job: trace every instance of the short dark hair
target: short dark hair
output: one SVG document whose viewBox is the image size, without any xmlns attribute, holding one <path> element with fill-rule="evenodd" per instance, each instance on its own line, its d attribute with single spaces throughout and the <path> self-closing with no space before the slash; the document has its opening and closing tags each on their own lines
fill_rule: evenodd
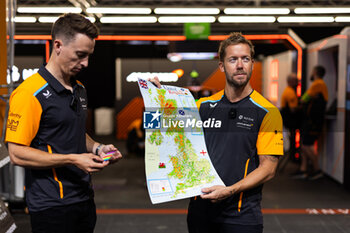
<svg viewBox="0 0 350 233">
<path fill-rule="evenodd" d="M 59 17 L 53 25 L 51 31 L 52 41 L 61 36 L 64 38 L 61 38 L 67 42 L 71 41 L 74 38 L 76 34 L 80 33 L 85 35 L 92 39 L 94 39 L 98 37 L 99 31 L 97 27 L 97 26 L 92 23 L 84 16 L 80 14 L 72 13 L 68 13 Z"/>
<path fill-rule="evenodd" d="M 242 44 L 246 44 L 250 47 L 251 55 L 252 60 L 255 54 L 254 47 L 251 41 L 246 39 L 240 32 L 232 32 L 227 39 L 223 40 L 220 44 L 219 51 L 218 50 L 219 56 L 219 60 L 222 61 L 223 61 L 226 54 L 226 48 L 231 45 Z"/>
<path fill-rule="evenodd" d="M 319 78 L 323 78 L 326 72 L 325 68 L 323 66 L 319 65 L 317 66 L 315 66 L 314 69 L 315 73 Z"/>
</svg>

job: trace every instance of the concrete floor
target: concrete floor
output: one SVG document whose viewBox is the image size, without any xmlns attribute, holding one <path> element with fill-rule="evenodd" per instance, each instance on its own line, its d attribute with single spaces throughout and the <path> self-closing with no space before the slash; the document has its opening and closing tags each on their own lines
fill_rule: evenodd
<svg viewBox="0 0 350 233">
<path fill-rule="evenodd" d="M 172 233 L 187 232 L 186 219 L 186 211 L 188 200 L 175 201 L 162 204 L 152 205 L 148 196 L 147 188 L 145 183 L 144 162 L 143 158 L 129 155 L 125 151 L 124 142 L 114 142 L 113 139 L 101 138 L 104 143 L 112 142 L 116 143 L 124 155 L 124 159 L 117 164 L 113 165 L 94 175 L 93 180 L 95 192 L 95 200 L 98 211 L 98 218 L 95 233 L 111 233 L 115 232 L 132 233 L 136 232 L 149 233 L 163 232 Z M 327 177 L 314 181 L 290 179 L 288 174 L 296 168 L 296 164 L 290 162 L 283 173 L 279 173 L 274 179 L 266 184 L 263 191 L 264 233 L 350 233 L 350 192 L 343 189 L 341 185 Z M 17 211 L 13 214 L 18 228 L 15 233 L 25 233 L 30 232 L 29 217 L 22 211 Z M 159 212 L 154 211 L 156 208 Z"/>
</svg>

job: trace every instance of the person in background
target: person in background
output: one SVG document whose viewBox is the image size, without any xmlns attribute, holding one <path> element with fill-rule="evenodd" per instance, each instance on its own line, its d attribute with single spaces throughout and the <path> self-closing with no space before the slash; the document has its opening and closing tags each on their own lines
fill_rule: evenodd
<svg viewBox="0 0 350 233">
<path fill-rule="evenodd" d="M 283 119 L 283 123 L 287 131 L 288 136 L 289 140 L 289 159 L 293 159 L 296 151 L 295 145 L 295 141 L 296 129 L 300 128 L 299 122 L 301 121 L 301 115 L 299 109 L 299 101 L 297 96 L 296 89 L 298 85 L 298 81 L 296 73 L 290 73 L 287 78 L 287 82 L 288 86 L 285 89 L 282 94 L 281 101 L 281 114 Z"/>
<path fill-rule="evenodd" d="M 324 67 L 318 65 L 313 68 L 311 76 L 312 83 L 309 89 L 305 92 L 301 98 L 301 103 L 302 101 L 304 111 L 303 122 L 301 130 L 302 138 L 302 143 L 301 147 L 302 151 L 301 156 L 301 164 L 298 172 L 294 173 L 292 177 L 298 179 L 303 179 L 307 178 L 311 180 L 314 180 L 322 177 L 323 175 L 322 171 L 320 170 L 318 158 L 319 158 L 318 151 L 315 150 L 314 143 L 319 137 L 322 131 L 324 118 L 328 99 L 328 90 L 326 84 L 323 79 L 326 72 Z M 311 170 L 309 170 L 309 165 L 311 166 Z"/>
<path fill-rule="evenodd" d="M 129 125 L 128 130 L 128 135 L 126 143 L 127 147 L 128 153 L 134 153 L 138 156 L 144 156 L 145 150 L 145 130 L 143 127 L 143 123 L 141 118 L 137 118 Z"/>
<path fill-rule="evenodd" d="M 85 131 L 85 127 L 87 112 L 87 98 L 85 86 L 73 77 L 88 65 L 89 56 L 93 53 L 98 31 L 97 27 L 82 15 L 69 13 L 59 17 L 52 27 L 52 49 L 50 58 L 47 64 L 40 67 L 39 71 L 27 79 L 11 94 L 9 114 L 7 124 L 6 139 L 12 163 L 26 168 L 25 184 L 26 190 L 26 200 L 31 220 L 32 232 L 37 233 L 57 232 L 68 233 L 82 232 L 86 233 L 93 232 L 96 221 L 96 208 L 93 198 L 94 194 L 91 181 L 91 174 L 99 171 L 109 165 L 121 159 L 122 155 L 114 145 L 107 145 L 94 141 Z M 110 152 L 108 162 L 102 158 Z"/>
<path fill-rule="evenodd" d="M 202 121 L 212 118 L 222 121 L 222 127 L 218 129 L 204 129 L 204 134 L 209 156 L 216 170 L 226 186 L 214 186 L 202 189 L 203 194 L 191 199 L 188 209 L 187 221 L 189 233 L 261 233 L 263 229 L 263 221 L 261 209 L 262 190 L 263 184 L 274 177 L 278 163 L 279 157 L 283 155 L 282 119 L 279 110 L 251 87 L 249 81 L 253 70 L 254 58 L 254 48 L 251 42 L 240 33 L 232 33 L 228 38 L 221 42 L 219 50 L 219 69 L 226 74 L 225 89 L 209 97 L 199 99 L 197 103 Z"/>
</svg>

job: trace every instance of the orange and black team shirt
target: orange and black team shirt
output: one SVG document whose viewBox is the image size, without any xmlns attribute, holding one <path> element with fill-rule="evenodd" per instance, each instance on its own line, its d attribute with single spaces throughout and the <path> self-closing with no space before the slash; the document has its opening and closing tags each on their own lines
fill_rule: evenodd
<svg viewBox="0 0 350 233">
<path fill-rule="evenodd" d="M 85 125 L 87 113 L 87 96 L 84 86 L 78 81 L 72 80 L 73 93 L 62 86 L 43 65 L 37 73 L 27 79 L 11 94 L 9 114 L 6 132 L 6 141 L 32 147 L 44 151 L 51 153 L 65 154 L 74 153 L 86 153 L 86 147 Z M 26 200 L 30 211 L 33 212 L 44 210 L 51 207 L 71 204 L 90 199 L 93 195 L 90 176 L 75 166 L 71 165 L 62 167 L 50 169 L 26 169 L 25 186 L 26 184 Z"/>
<path fill-rule="evenodd" d="M 298 98 L 296 92 L 292 87 L 288 86 L 287 86 L 282 94 L 281 101 L 281 108 L 287 108 L 285 107 L 293 108 L 297 108 L 298 106 Z"/>
<path fill-rule="evenodd" d="M 314 81 L 313 81 L 310 87 L 304 94 L 301 98 L 305 103 L 309 102 L 312 98 L 316 98 L 319 94 L 321 94 L 326 102 L 328 101 L 328 91 L 327 86 L 323 79 L 318 79 Z"/>
<path fill-rule="evenodd" d="M 221 121 L 223 125 L 219 128 L 204 129 L 204 135 L 209 155 L 216 170 L 227 187 L 239 181 L 256 169 L 259 165 L 259 156 L 264 155 L 275 155 L 279 156 L 283 155 L 282 119 L 279 110 L 256 91 L 252 91 L 250 95 L 243 99 L 237 102 L 232 103 L 227 99 L 223 90 L 210 97 L 200 99 L 197 103 L 202 120 L 204 121 L 210 118 Z M 262 224 L 262 217 L 260 203 L 261 199 L 262 185 L 252 189 L 231 197 L 217 204 L 212 204 L 209 202 L 203 205 L 209 205 L 210 214 L 214 213 L 213 221 L 235 224 L 247 224 L 249 225 Z"/>
</svg>

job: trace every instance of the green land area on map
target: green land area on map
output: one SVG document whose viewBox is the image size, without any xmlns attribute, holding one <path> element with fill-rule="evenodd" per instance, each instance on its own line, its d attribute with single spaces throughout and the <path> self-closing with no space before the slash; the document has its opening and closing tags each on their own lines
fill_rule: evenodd
<svg viewBox="0 0 350 233">
<path fill-rule="evenodd" d="M 210 174 L 211 167 L 210 162 L 206 159 L 200 159 L 195 150 L 190 140 L 186 135 L 184 128 L 179 127 L 178 124 L 174 124 L 165 131 L 165 136 L 172 138 L 176 146 L 176 155 L 168 155 L 174 170 L 167 174 L 169 178 L 174 178 L 179 180 L 176 186 L 176 189 L 174 193 L 174 197 L 178 194 L 186 192 L 186 189 L 198 186 L 203 184 L 212 182 L 215 178 L 215 176 Z M 163 118 L 171 118 L 175 116 L 178 110 L 176 99 L 166 99 L 166 90 L 160 88 L 153 100 L 159 105 L 160 111 L 163 115 Z M 159 147 L 164 141 L 164 137 L 160 130 L 155 130 L 147 139 L 150 144 L 155 144 Z M 150 89 L 148 94 L 152 95 L 152 91 Z M 176 117 L 171 120 L 176 121 Z"/>
</svg>

